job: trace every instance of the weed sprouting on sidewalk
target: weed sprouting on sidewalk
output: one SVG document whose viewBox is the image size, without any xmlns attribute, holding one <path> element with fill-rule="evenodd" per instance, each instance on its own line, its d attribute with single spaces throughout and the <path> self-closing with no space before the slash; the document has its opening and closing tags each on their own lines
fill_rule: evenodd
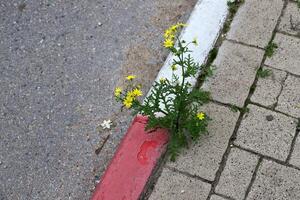
<svg viewBox="0 0 300 200">
<path fill-rule="evenodd" d="M 164 34 L 164 47 L 170 51 L 175 57 L 171 66 L 172 72 L 172 79 L 162 78 L 154 83 L 150 94 L 145 98 L 143 103 L 140 102 L 138 98 L 142 95 L 141 86 L 134 81 L 135 75 L 130 75 L 126 77 L 128 83 L 125 89 L 119 88 L 119 87 L 115 89 L 115 96 L 117 101 L 122 103 L 125 108 L 132 109 L 134 114 L 139 113 L 148 117 L 148 123 L 146 127 L 147 130 L 158 128 L 164 128 L 168 130 L 170 134 L 170 141 L 168 147 L 168 152 L 171 156 L 171 160 L 174 161 L 182 148 L 187 147 L 190 142 L 198 139 L 200 135 L 207 132 L 207 126 L 209 119 L 205 112 L 199 111 L 201 106 L 209 101 L 210 97 L 209 93 L 200 89 L 194 89 L 187 79 L 192 77 L 196 78 L 201 67 L 199 63 L 195 62 L 190 53 L 189 45 L 198 45 L 197 38 L 189 42 L 179 39 L 177 35 L 178 31 L 187 25 L 179 23 L 167 29 Z M 176 75 L 173 71 L 181 70 L 181 77 Z"/>
</svg>

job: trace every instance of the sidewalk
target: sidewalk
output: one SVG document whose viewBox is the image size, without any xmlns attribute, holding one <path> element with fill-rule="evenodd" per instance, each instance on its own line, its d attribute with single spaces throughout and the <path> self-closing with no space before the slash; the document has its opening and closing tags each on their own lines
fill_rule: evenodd
<svg viewBox="0 0 300 200">
<path fill-rule="evenodd" d="M 275 199 L 300 200 L 300 138 L 299 134 L 300 128 L 300 26 L 300 10 L 295 2 L 291 1 L 273 0 L 266 1 L 256 0 L 246 0 L 237 13 L 231 25 L 231 29 L 220 47 L 218 55 L 214 63 L 216 67 L 215 74 L 202 86 L 211 92 L 213 101 L 203 108 L 212 119 L 209 126 L 209 134 L 201 138 L 199 142 L 181 154 L 174 163 L 167 162 L 150 197 L 151 200 L 161 199 L 166 200 L 182 199 L 187 200 L 203 199 L 212 200 L 243 200 Z M 278 47 L 272 56 L 268 57 L 264 51 L 269 42 L 277 43 Z M 273 73 L 265 78 L 258 72 L 267 69 Z M 238 111 L 234 108 L 239 107 Z"/>
</svg>

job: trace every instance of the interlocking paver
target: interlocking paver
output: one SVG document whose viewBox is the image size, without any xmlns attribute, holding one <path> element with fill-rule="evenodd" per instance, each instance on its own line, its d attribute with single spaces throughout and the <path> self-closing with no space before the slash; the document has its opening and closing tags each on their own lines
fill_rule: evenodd
<svg viewBox="0 0 300 200">
<path fill-rule="evenodd" d="M 269 58 L 266 59 L 265 64 L 266 64 L 275 68 L 285 70 L 291 73 L 295 74 L 300 75 L 300 58 L 299 60 L 300 54 L 300 38 L 298 38 L 277 33 L 275 37 L 274 41 L 278 46 L 273 56 Z"/>
<path fill-rule="evenodd" d="M 300 7 L 299 9 L 296 3 L 289 2 L 287 6 L 283 16 L 281 19 L 280 25 L 279 26 L 279 30 L 282 31 L 292 34 L 296 35 L 300 35 Z"/>
<path fill-rule="evenodd" d="M 213 120 L 209 122 L 208 130 L 209 134 L 201 137 L 199 142 L 193 145 L 193 146 L 181 153 L 174 163 L 171 162 L 167 164 L 180 170 L 185 171 L 191 174 L 196 175 L 209 180 L 214 180 L 215 174 L 218 169 L 224 153 L 228 145 L 228 141 L 232 134 L 239 115 L 239 112 L 232 112 L 229 108 L 211 103 L 206 105 L 204 109 L 210 117 Z"/>
<path fill-rule="evenodd" d="M 234 143 L 246 148 L 247 148 L 264 155 L 285 161 L 287 159 L 292 141 L 294 137 L 297 124 L 295 119 L 291 118 L 279 113 L 275 112 L 253 105 L 249 105 L 248 107 L 250 110 L 247 116 L 242 121 L 237 134 L 237 139 Z"/>
<path fill-rule="evenodd" d="M 270 0 L 266 1 L 258 0 L 246 0 L 245 2 L 238 11 L 231 25 L 230 31 L 228 34 L 228 38 L 231 39 L 249 44 L 258 46 L 264 48 L 268 43 L 271 38 L 272 34 L 282 10 L 283 6 L 283 0 Z"/>
<path fill-rule="evenodd" d="M 300 136 L 298 136 L 296 140 L 292 155 L 290 160 L 290 164 L 294 165 L 300 168 Z"/>
<path fill-rule="evenodd" d="M 271 74 L 272 73 L 269 77 L 261 78 L 258 79 L 256 87 L 251 99 L 252 102 L 255 102 L 265 106 L 270 107 L 276 103 L 278 95 L 279 95 L 281 90 L 282 84 L 286 76 L 286 72 L 281 71 L 279 70 L 273 69 L 266 67 L 262 68 L 265 70 L 271 70 Z"/>
<path fill-rule="evenodd" d="M 255 155 L 245 151 L 236 148 L 232 148 L 230 153 L 224 170 L 221 175 L 219 182 L 216 188 L 216 193 L 222 194 L 236 199 L 243 199 L 245 195 L 248 186 L 250 182 L 256 166 L 258 162 L 258 157 Z"/>
<path fill-rule="evenodd" d="M 288 76 L 288 77 L 284 84 L 283 90 L 280 96 L 279 95 L 278 103 L 276 109 L 285 113 L 292 115 L 292 116 L 300 118 L 300 77 Z M 299 67 L 300 69 L 300 64 Z"/>
<path fill-rule="evenodd" d="M 227 200 L 222 197 L 216 195 L 212 195 L 210 199 L 211 200 Z"/>
<path fill-rule="evenodd" d="M 292 168 L 287 167 L 271 161 L 264 160 L 259 168 L 256 178 L 249 194 L 247 200 L 300 200 L 300 171 Z"/>
<path fill-rule="evenodd" d="M 191 178 L 176 172 L 174 172 L 166 168 L 165 168 L 162 173 L 150 197 L 150 200 L 183 200 L 181 199 L 189 200 L 202 199 L 206 199 L 209 193 L 211 186 L 210 184 L 201 181 L 196 179 Z"/>
<path fill-rule="evenodd" d="M 242 107 L 248 95 L 251 86 L 255 79 L 256 71 L 260 65 L 264 52 L 258 49 L 245 46 L 244 45 L 236 44 L 226 41 L 225 40 L 220 49 L 218 55 L 214 63 L 216 70 L 214 76 L 210 78 L 205 82 L 203 87 L 211 92 L 212 98 L 221 102 L 234 104 Z"/>
</svg>

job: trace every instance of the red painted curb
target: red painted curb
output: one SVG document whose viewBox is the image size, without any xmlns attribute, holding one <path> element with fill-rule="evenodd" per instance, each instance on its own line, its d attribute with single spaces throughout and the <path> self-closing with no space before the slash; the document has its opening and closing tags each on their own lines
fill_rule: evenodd
<svg viewBox="0 0 300 200">
<path fill-rule="evenodd" d="M 136 116 L 120 144 L 110 164 L 104 174 L 101 181 L 97 186 L 91 199 L 92 200 L 137 200 L 143 192 L 144 188 L 156 165 L 158 160 L 166 149 L 168 139 L 168 135 L 167 131 L 163 129 L 158 129 L 146 133 L 144 129 L 147 122 L 147 118 L 142 116 Z"/>
</svg>

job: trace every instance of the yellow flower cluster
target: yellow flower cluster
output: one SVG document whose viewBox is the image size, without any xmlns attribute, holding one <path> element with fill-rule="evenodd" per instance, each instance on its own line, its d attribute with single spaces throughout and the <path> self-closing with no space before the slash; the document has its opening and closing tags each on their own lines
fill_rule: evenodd
<svg viewBox="0 0 300 200">
<path fill-rule="evenodd" d="M 201 112 L 200 111 L 197 115 L 197 118 L 200 120 L 204 120 L 205 118 L 205 113 Z"/>
<path fill-rule="evenodd" d="M 132 105 L 132 104 L 136 97 L 141 96 L 143 95 L 142 91 L 140 89 L 136 88 L 132 90 L 127 92 L 125 99 L 123 100 L 123 104 L 126 108 L 130 108 Z"/>
<path fill-rule="evenodd" d="M 174 42 L 175 36 L 179 28 L 184 27 L 187 25 L 182 23 L 177 23 L 177 24 L 170 27 L 166 30 L 165 29 L 164 38 L 165 38 L 164 43 L 164 47 L 169 48 L 173 47 L 174 46 Z"/>
</svg>

